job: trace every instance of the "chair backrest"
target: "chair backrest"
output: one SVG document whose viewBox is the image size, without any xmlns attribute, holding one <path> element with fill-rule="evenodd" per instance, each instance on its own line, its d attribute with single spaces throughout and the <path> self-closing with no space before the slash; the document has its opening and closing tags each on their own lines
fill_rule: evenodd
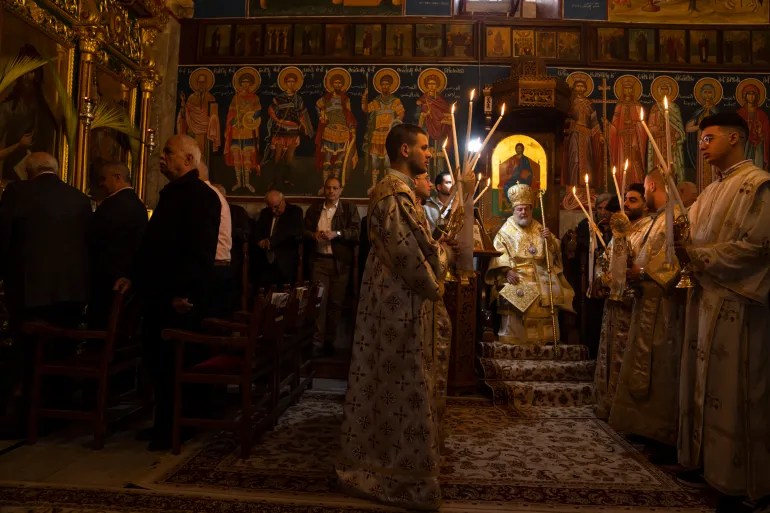
<svg viewBox="0 0 770 513">
<path fill-rule="evenodd" d="M 106 328 L 105 345 L 105 351 L 109 360 L 120 359 L 124 356 L 138 356 L 141 343 L 141 338 L 139 332 L 141 311 L 139 297 L 131 291 L 124 293 L 116 291 L 114 292 L 112 305 Z"/>
<path fill-rule="evenodd" d="M 250 261 L 249 244 L 248 239 L 242 243 L 242 257 L 240 279 L 241 292 L 240 303 L 242 311 L 247 311 L 249 306 L 249 299 L 251 295 L 251 290 L 249 272 Z"/>
</svg>

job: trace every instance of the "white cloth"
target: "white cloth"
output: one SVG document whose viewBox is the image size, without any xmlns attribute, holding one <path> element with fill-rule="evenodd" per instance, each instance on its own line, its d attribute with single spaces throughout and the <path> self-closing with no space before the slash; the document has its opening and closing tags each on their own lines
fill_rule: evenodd
<svg viewBox="0 0 770 513">
<path fill-rule="evenodd" d="M 319 218 L 317 229 L 319 231 L 330 231 L 332 228 L 332 221 L 339 203 L 339 201 L 332 206 L 328 208 L 325 202 Z M 317 242 L 317 252 L 321 254 L 332 254 L 331 242 L 326 240 L 321 240 Z"/>
<path fill-rule="evenodd" d="M 215 260 L 220 261 L 227 261 L 231 260 L 232 241 L 232 225 L 230 208 L 226 199 L 219 190 L 212 185 L 207 179 L 205 182 L 217 195 L 220 201 L 221 208 L 220 211 L 220 221 Z"/>
</svg>

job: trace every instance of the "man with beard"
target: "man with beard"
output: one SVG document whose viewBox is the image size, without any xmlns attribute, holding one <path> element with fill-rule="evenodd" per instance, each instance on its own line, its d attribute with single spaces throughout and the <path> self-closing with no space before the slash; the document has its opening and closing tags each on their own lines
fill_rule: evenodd
<svg viewBox="0 0 770 513">
<path fill-rule="evenodd" d="M 499 230 L 493 242 L 494 248 L 503 254 L 493 259 L 486 274 L 486 283 L 495 286 L 498 296 L 498 311 L 501 315 L 501 322 L 498 334 L 500 343 L 519 345 L 542 345 L 553 342 L 552 323 L 550 308 L 549 280 L 550 280 L 554 308 L 574 312 L 572 305 L 574 291 L 563 275 L 559 240 L 551 234 L 550 230 L 534 220 L 532 213 L 536 194 L 530 186 L 523 184 L 511 186 L 507 194 L 513 208 L 513 213 Z M 527 301 L 513 303 L 498 293 L 506 284 L 513 287 L 513 294 L 519 298 L 526 297 L 528 291 L 535 291 L 536 296 Z M 548 250 L 551 265 L 550 276 L 547 269 L 546 252 Z"/>
<path fill-rule="evenodd" d="M 630 321 L 633 296 L 630 292 L 619 301 L 609 299 L 605 300 L 595 374 L 595 414 L 605 420 L 609 418 L 617 387 L 626 346 Z M 640 183 L 633 183 L 626 192 L 624 205 L 626 215 L 631 223 L 631 227 L 628 239 L 633 255 L 638 255 L 643 238 L 649 228 L 650 220 L 646 215 L 646 205 L 644 197 L 644 185 Z M 607 270 L 599 266 L 596 270 L 593 293 L 595 298 L 605 298 L 608 294 L 608 288 L 601 285 L 607 277 Z M 609 242 L 607 254 L 612 251 L 612 241 Z"/>
<path fill-rule="evenodd" d="M 440 448 L 440 398 L 445 366 L 441 364 L 441 348 L 448 343 L 451 328 L 436 315 L 436 303 L 442 300 L 444 280 L 447 270 L 447 256 L 444 246 L 433 239 L 427 228 L 424 213 L 416 198 L 414 178 L 427 171 L 431 158 L 427 133 L 415 125 L 401 124 L 391 130 L 385 142 L 392 167 L 371 193 L 368 218 L 371 247 L 362 282 L 341 435 L 341 452 L 337 464 L 337 473 L 343 488 L 351 493 L 408 509 L 438 509 L 441 499 L 439 480 Z"/>
<path fill-rule="evenodd" d="M 678 262 L 672 251 L 668 252 L 665 212 L 668 199 L 664 174 L 656 168 L 645 179 L 645 201 L 651 213 L 649 225 L 645 230 L 639 248 L 627 273 L 627 287 L 633 288 L 635 299 L 631 313 L 627 342 L 615 397 L 610 413 L 609 424 L 619 432 L 636 434 L 650 440 L 650 448 L 655 451 L 653 455 L 660 462 L 667 458 L 669 463 L 676 463 L 673 452 L 677 439 L 677 393 L 682 339 L 680 325 L 680 308 L 672 289 L 679 273 Z M 674 218 L 681 214 L 676 208 Z"/>
<path fill-rule="evenodd" d="M 453 178 L 451 172 L 447 171 L 443 171 L 436 176 L 435 185 L 436 195 L 427 199 L 423 205 L 430 229 L 436 239 L 440 234 L 436 232 L 436 228 L 443 228 L 451 212 L 451 191 L 453 184 Z"/>
</svg>

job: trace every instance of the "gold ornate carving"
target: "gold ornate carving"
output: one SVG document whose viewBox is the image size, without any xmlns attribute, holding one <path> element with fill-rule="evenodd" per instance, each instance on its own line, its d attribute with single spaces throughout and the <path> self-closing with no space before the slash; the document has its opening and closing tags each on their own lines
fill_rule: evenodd
<svg viewBox="0 0 770 513">
<path fill-rule="evenodd" d="M 115 49 L 123 55 L 133 62 L 138 63 L 140 55 L 140 39 L 139 28 L 137 20 L 131 16 L 126 8 L 120 5 L 114 0 L 101 0 L 98 5 L 99 12 L 101 21 L 105 31 L 106 39 L 111 47 Z"/>
<path fill-rule="evenodd" d="M 140 28 L 141 54 L 139 63 L 141 67 L 154 69 L 156 65 L 154 54 L 154 46 L 158 35 L 163 28 L 155 18 L 151 19 L 140 20 L 139 25 Z"/>
<path fill-rule="evenodd" d="M 100 52 L 104 39 L 104 33 L 101 26 L 97 25 L 81 25 L 76 28 L 76 32 L 78 39 L 79 48 L 81 52 L 89 54 L 97 54 Z"/>
<path fill-rule="evenodd" d="M 554 89 L 528 88 L 521 88 L 519 91 L 519 106 L 535 106 L 550 107 L 554 106 Z"/>
<path fill-rule="evenodd" d="M 57 41 L 68 45 L 72 43 L 74 36 L 72 29 L 55 16 L 45 9 L 40 7 L 34 0 L 2 0 L 8 10 L 24 19 Z"/>
</svg>

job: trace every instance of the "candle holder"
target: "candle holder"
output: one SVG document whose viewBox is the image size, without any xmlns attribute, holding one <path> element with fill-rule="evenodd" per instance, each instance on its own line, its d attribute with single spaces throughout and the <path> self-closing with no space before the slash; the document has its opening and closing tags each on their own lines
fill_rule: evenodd
<svg viewBox="0 0 770 513">
<path fill-rule="evenodd" d="M 153 154 L 157 144 L 156 139 L 156 132 L 154 129 L 148 128 L 146 132 L 146 139 L 145 143 L 148 149 L 148 154 Z"/>
<path fill-rule="evenodd" d="M 90 128 L 95 116 L 94 114 L 96 103 L 93 99 L 88 97 L 84 97 L 82 103 L 79 115 L 80 119 L 85 123 L 86 128 Z"/>
<path fill-rule="evenodd" d="M 690 224 L 688 216 L 685 214 L 681 214 L 676 220 L 674 224 L 674 234 L 675 240 L 681 243 L 691 242 Z M 692 266 L 690 262 L 682 264 L 680 279 L 675 288 L 693 288 L 694 286 Z"/>
</svg>

